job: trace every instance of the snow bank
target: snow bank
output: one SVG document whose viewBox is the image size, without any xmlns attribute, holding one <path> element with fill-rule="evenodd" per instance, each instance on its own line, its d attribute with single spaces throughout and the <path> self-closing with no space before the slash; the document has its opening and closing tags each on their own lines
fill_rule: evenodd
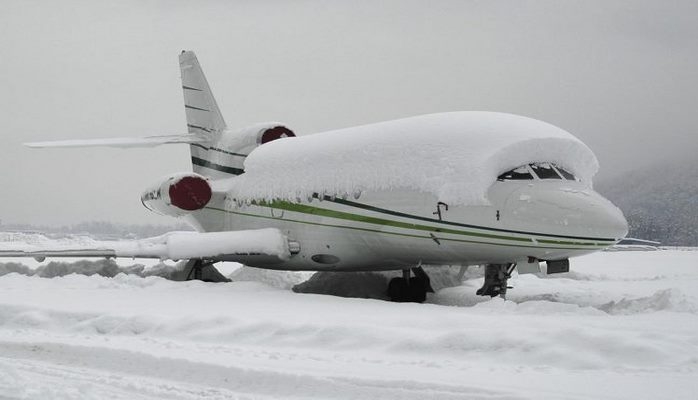
<svg viewBox="0 0 698 400">
<path fill-rule="evenodd" d="M 235 282 L 247 281 L 251 281 L 263 283 L 275 288 L 288 290 L 307 279 L 310 273 L 305 272 L 282 271 L 272 270 L 267 270 L 253 267 L 243 266 L 228 275 L 228 278 Z"/>
<path fill-rule="evenodd" d="M 274 141 L 254 150 L 245 161 L 245 174 L 228 181 L 231 197 L 238 200 L 261 199 L 304 199 L 316 192 L 331 195 L 353 194 L 360 191 L 403 188 L 432 193 L 443 201 L 456 204 L 487 204 L 486 191 L 501 173 L 527 163 L 547 161 L 561 165 L 589 184 L 598 167 L 597 159 L 588 147 L 569 133 L 550 124 L 517 115 L 489 112 L 454 112 L 441 114 L 433 114 Z"/>
<path fill-rule="evenodd" d="M 606 304 L 599 306 L 600 309 L 610 314 L 619 314 L 624 315 L 662 311 L 683 312 L 697 314 L 698 310 L 686 297 L 680 290 L 674 289 L 665 289 L 656 292 L 650 296 L 631 299 L 624 298 L 618 301 L 612 301 Z"/>
<path fill-rule="evenodd" d="M 122 275 L 113 278 L 74 275 L 48 280 L 12 274 L 0 278 L 0 351 L 3 337 L 22 329 L 24 341 L 31 334 L 44 343 L 50 335 L 72 338 L 82 347 L 94 335 L 103 337 L 102 345 L 130 337 L 139 337 L 146 352 L 159 340 L 165 347 L 167 356 L 188 343 L 210 344 L 214 350 L 209 354 L 193 352 L 209 362 L 217 358 L 226 363 L 241 363 L 237 355 L 244 349 L 269 353 L 274 363 L 287 358 L 279 353 L 302 354 L 305 360 L 331 352 L 328 367 L 346 357 L 369 358 L 393 357 L 444 363 L 444 367 L 462 362 L 464 366 L 486 363 L 557 368 L 561 370 L 672 367 L 681 368 L 694 365 L 697 344 L 693 340 L 697 319 L 691 314 L 667 313 L 641 313 L 628 316 L 613 316 L 592 307 L 542 301 L 531 301 L 519 304 L 497 298 L 484 300 L 476 306 L 467 308 L 412 304 L 408 305 L 377 301 L 358 301 L 328 296 L 299 295 L 250 282 L 238 282 L 220 285 L 201 282 L 177 283 L 154 277 L 144 278 Z M 377 369 L 392 364 L 378 364 Z"/>
<path fill-rule="evenodd" d="M 186 262 L 180 262 L 172 265 L 160 262 L 148 266 L 139 263 L 128 265 L 119 265 L 115 259 L 98 259 L 94 260 L 86 259 L 72 262 L 58 261 L 52 261 L 39 265 L 35 268 L 30 268 L 24 264 L 12 262 L 8 263 L 0 263 L 0 276 L 13 273 L 44 278 L 53 278 L 71 275 L 83 275 L 88 276 L 97 275 L 105 277 L 116 277 L 120 275 L 134 275 L 140 277 L 161 277 L 169 280 L 184 281 L 187 277 L 189 271 L 185 269 Z M 219 281 L 226 278 L 211 270 L 204 269 L 203 274 L 204 279 L 211 281 Z"/>
<path fill-rule="evenodd" d="M 674 399 L 695 399 L 695 379 L 698 368 L 698 314 L 683 311 L 698 306 L 696 292 L 698 251 L 663 251 L 647 253 L 598 253 L 578 258 L 573 267 L 595 279 L 541 279 L 531 274 L 512 277 L 511 301 L 481 298 L 473 294 L 483 279 L 471 276 L 483 270 L 472 268 L 462 286 L 440 290 L 432 300 L 445 300 L 448 292 L 457 300 L 479 299 L 473 307 L 451 307 L 297 294 L 252 282 L 213 283 L 197 282 L 172 282 L 161 278 L 119 274 L 115 277 L 72 275 L 50 279 L 10 274 L 0 277 L 0 397 L 57 398 L 140 398 L 279 398 L 494 399 L 515 398 L 556 399 L 607 398 L 662 399 L 670 392 Z M 492 392 L 492 376 L 507 376 L 495 384 L 499 393 Z M 426 268 L 435 284 L 440 269 Z M 123 396 L 113 396 L 113 388 L 123 388 Z M 219 392 L 220 387 L 227 387 L 236 393 Z M 611 303 L 605 313 L 597 306 Z M 409 388 L 430 389 L 418 394 Z M 260 277 L 259 271 L 250 271 L 245 274 Z"/>
</svg>

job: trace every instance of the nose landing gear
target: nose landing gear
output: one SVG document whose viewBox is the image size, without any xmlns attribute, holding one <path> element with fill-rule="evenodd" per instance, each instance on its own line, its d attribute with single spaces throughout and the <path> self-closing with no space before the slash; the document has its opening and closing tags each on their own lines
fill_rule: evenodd
<svg viewBox="0 0 698 400">
<path fill-rule="evenodd" d="M 427 292 L 435 292 L 431 286 L 430 281 L 428 276 L 421 266 L 410 269 L 403 269 L 403 278 L 392 278 L 389 283 L 388 288 L 388 295 L 393 302 L 414 302 L 421 303 L 425 301 Z M 410 271 L 414 273 L 414 277 L 410 277 Z"/>
<path fill-rule="evenodd" d="M 505 299 L 507 289 L 512 288 L 507 286 L 507 282 L 516 265 L 517 264 L 487 264 L 485 268 L 485 278 L 483 286 L 475 292 L 477 295 L 494 297 L 499 296 Z"/>
</svg>

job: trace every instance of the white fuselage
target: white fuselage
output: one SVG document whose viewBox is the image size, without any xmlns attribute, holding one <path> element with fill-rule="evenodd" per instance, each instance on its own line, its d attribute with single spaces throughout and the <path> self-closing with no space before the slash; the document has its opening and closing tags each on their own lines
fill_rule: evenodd
<svg viewBox="0 0 698 400">
<path fill-rule="evenodd" d="M 607 200 L 580 182 L 575 181 L 534 179 L 526 181 L 498 181 L 491 186 L 487 195 L 491 205 L 473 206 L 439 205 L 435 195 L 409 190 L 397 190 L 366 192 L 343 199 L 318 196 L 298 202 L 276 202 L 260 205 L 231 202 L 225 193 L 217 193 L 206 207 L 189 215 L 186 220 L 202 231 L 242 230 L 275 227 L 300 244 L 301 251 L 285 262 L 258 262 L 257 267 L 290 270 L 334 270 L 338 271 L 393 270 L 422 264 L 433 265 L 463 265 L 522 262 L 531 257 L 540 260 L 557 260 L 594 252 L 612 245 L 627 233 L 627 224 L 621 212 Z"/>
</svg>

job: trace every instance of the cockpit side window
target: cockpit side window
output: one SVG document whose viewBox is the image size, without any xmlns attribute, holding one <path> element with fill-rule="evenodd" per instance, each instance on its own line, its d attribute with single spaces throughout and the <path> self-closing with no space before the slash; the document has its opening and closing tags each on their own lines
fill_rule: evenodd
<svg viewBox="0 0 698 400">
<path fill-rule="evenodd" d="M 561 175 L 566 179 L 568 180 L 572 180 L 574 181 L 578 179 L 571 173 L 561 167 L 560 167 L 556 165 L 555 168 L 559 173 Z"/>
<path fill-rule="evenodd" d="M 559 176 L 552 165 L 548 163 L 536 163 L 534 164 L 530 164 L 531 168 L 538 177 L 543 180 L 548 179 L 562 179 L 560 175 Z"/>
<path fill-rule="evenodd" d="M 522 166 L 515 169 L 506 172 L 502 174 L 497 178 L 499 181 L 510 180 L 532 180 L 533 177 L 527 166 Z"/>
</svg>

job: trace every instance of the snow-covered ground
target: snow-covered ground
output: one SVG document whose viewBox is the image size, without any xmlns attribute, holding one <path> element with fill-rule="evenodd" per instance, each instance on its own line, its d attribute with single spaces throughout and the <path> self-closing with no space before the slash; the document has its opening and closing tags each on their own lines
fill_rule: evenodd
<svg viewBox="0 0 698 400">
<path fill-rule="evenodd" d="M 695 399 L 698 385 L 698 251 L 664 250 L 651 252 L 604 252 L 572 260 L 573 272 L 556 276 L 514 276 L 508 301 L 478 298 L 474 293 L 482 278 L 470 278 L 462 286 L 442 289 L 429 298 L 429 304 L 398 304 L 377 300 L 294 293 L 288 288 L 299 279 L 292 274 L 259 275 L 274 286 L 248 280 L 229 283 L 175 282 L 160 278 L 119 275 L 114 278 L 74 275 L 50 279 L 10 274 L 0 277 L 0 398 L 65 399 L 199 399 L 247 398 L 390 399 Z M 248 271 L 237 275 L 252 280 L 256 275 Z"/>
</svg>

